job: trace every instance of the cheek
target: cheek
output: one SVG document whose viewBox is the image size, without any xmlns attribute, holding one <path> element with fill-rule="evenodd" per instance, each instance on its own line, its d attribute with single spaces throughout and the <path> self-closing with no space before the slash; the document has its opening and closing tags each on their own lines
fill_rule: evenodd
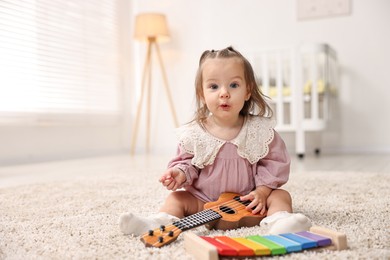
<svg viewBox="0 0 390 260">
<path fill-rule="evenodd" d="M 211 92 L 206 92 L 204 96 L 203 95 L 202 99 L 204 103 L 209 103 L 216 99 L 215 93 Z"/>
<path fill-rule="evenodd" d="M 208 105 L 210 102 L 209 97 L 207 96 L 205 97 L 204 97 L 201 99 L 202 105 L 208 107 Z"/>
<path fill-rule="evenodd" d="M 210 98 L 206 96 L 203 100 L 203 104 L 207 106 L 208 105 L 212 103 L 212 99 L 210 99 Z"/>
</svg>

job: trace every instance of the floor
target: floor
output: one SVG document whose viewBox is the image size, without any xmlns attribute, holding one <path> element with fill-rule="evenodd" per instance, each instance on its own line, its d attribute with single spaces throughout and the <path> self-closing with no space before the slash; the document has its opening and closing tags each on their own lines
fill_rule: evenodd
<svg viewBox="0 0 390 260">
<path fill-rule="evenodd" d="M 160 156 L 131 156 L 124 154 L 113 156 L 88 158 L 31 164 L 0 167 L 0 188 L 16 186 L 41 182 L 59 181 L 72 179 L 77 176 L 89 176 L 103 175 L 113 171 L 120 172 L 122 168 L 132 167 L 137 169 L 154 170 L 165 169 L 166 165 L 170 157 Z M 373 172 L 390 173 L 390 154 L 352 155 L 330 155 L 310 156 L 300 159 L 292 157 L 291 172 L 322 171 L 344 171 Z"/>
<path fill-rule="evenodd" d="M 383 172 L 390 173 L 390 154 L 355 154 L 357 155 L 349 154 L 338 154 L 336 155 L 322 155 L 318 156 L 306 157 L 301 160 L 297 158 L 293 158 L 292 163 L 292 171 L 347 171 L 370 172 Z"/>
</svg>

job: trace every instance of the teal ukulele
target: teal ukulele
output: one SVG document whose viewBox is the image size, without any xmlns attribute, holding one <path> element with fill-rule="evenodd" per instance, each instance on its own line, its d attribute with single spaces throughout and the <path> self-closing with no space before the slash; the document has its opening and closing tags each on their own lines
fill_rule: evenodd
<svg viewBox="0 0 390 260">
<path fill-rule="evenodd" d="M 252 201 L 240 201 L 240 195 L 234 193 L 223 193 L 217 201 L 204 204 L 204 210 L 195 214 L 186 217 L 166 226 L 159 226 L 161 227 L 150 231 L 141 236 L 141 241 L 148 247 L 161 247 L 175 241 L 182 232 L 205 224 L 208 229 L 217 229 L 224 230 L 235 229 L 241 227 L 251 227 L 259 224 L 260 220 L 264 218 L 266 215 L 253 214 L 245 208 Z"/>
</svg>

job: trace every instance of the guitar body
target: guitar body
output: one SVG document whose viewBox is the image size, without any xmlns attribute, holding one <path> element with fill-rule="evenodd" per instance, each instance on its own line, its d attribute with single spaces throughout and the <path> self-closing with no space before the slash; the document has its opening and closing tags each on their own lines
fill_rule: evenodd
<svg viewBox="0 0 390 260">
<path fill-rule="evenodd" d="M 250 227 L 258 225 L 260 222 L 267 215 L 253 214 L 247 210 L 245 206 L 241 204 L 237 205 L 237 204 L 232 205 L 231 201 L 239 195 L 235 193 L 224 193 L 220 195 L 218 200 L 214 202 L 209 202 L 204 205 L 204 209 L 212 209 L 220 214 L 222 218 L 211 222 L 206 224 L 206 228 L 210 229 L 227 230 L 240 228 L 241 227 Z"/>
<path fill-rule="evenodd" d="M 246 209 L 246 205 L 250 205 L 250 201 L 241 201 L 238 194 L 234 193 L 222 193 L 218 200 L 214 202 L 206 203 L 203 211 L 197 213 L 186 217 L 166 226 L 162 226 L 142 235 L 141 240 L 147 247 L 161 247 L 175 241 L 182 232 L 196 227 L 202 225 L 206 225 L 207 228 L 212 229 L 219 229 L 224 230 L 235 229 L 241 227 L 249 227 L 257 225 L 267 215 L 253 214 Z"/>
</svg>

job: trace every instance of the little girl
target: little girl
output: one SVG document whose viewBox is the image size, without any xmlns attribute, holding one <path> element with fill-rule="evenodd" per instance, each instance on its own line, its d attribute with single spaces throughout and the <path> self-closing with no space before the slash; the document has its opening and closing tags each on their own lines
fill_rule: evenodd
<svg viewBox="0 0 390 260">
<path fill-rule="evenodd" d="M 290 159 L 283 140 L 274 129 L 275 121 L 270 118 L 272 113 L 257 85 L 252 67 L 246 58 L 231 46 L 218 51 L 205 51 L 201 56 L 195 83 L 197 109 L 194 120 L 180 128 L 179 143 L 176 156 L 169 162 L 168 168 L 162 175 L 159 180 L 167 189 L 172 191 L 165 201 L 158 214 L 147 218 L 142 218 L 130 213 L 123 214 L 119 219 L 122 233 L 140 235 L 161 225 L 166 225 L 186 216 L 202 211 L 205 203 L 218 200 L 221 193 L 230 192 L 241 194 L 241 200 L 250 200 L 247 210 L 253 213 L 266 214 L 260 225 L 269 227 L 268 233 L 273 234 L 302 231 L 311 228 L 310 220 L 302 214 L 293 214 L 290 193 L 279 188 L 288 181 L 290 166 Z"/>
</svg>

